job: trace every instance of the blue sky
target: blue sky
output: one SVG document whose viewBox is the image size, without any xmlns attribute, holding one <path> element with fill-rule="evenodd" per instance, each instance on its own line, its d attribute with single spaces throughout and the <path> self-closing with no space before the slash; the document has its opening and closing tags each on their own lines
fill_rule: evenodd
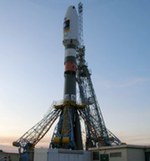
<svg viewBox="0 0 150 161">
<path fill-rule="evenodd" d="M 84 41 L 86 48 L 86 59 L 92 72 L 92 79 L 97 97 L 102 111 L 107 128 L 113 132 L 119 138 L 124 142 L 134 144 L 146 144 L 150 145 L 150 129 L 149 125 L 150 119 L 150 30 L 150 0 L 82 0 L 84 7 Z M 63 1 L 53 0 L 1 0 L 0 3 L 0 92 L 0 149 L 12 150 L 11 145 L 12 141 L 16 140 L 43 117 L 53 102 L 63 98 L 63 86 L 64 82 L 63 73 L 64 48 L 62 44 L 63 30 L 63 20 L 67 7 L 72 4 L 77 6 L 79 0 L 67 0 Z M 48 146 L 45 142 L 50 142 L 50 132 L 37 146 Z"/>
</svg>

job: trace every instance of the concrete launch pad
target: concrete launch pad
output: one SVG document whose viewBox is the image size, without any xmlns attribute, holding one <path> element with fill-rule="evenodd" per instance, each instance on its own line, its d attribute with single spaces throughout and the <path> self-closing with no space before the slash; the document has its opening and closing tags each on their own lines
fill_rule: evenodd
<svg viewBox="0 0 150 161">
<path fill-rule="evenodd" d="M 86 151 L 74 150 L 58 149 L 49 149 L 48 152 L 48 160 L 46 161 L 91 161 L 91 153 Z"/>
<path fill-rule="evenodd" d="M 76 150 L 60 149 L 35 149 L 34 161 L 42 161 L 40 160 L 45 161 L 91 161 L 91 152 L 80 150 Z"/>
</svg>

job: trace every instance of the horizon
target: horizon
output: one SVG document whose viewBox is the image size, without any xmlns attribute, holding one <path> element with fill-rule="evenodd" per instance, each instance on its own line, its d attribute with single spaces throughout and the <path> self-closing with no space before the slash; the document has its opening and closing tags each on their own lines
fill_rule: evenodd
<svg viewBox="0 0 150 161">
<path fill-rule="evenodd" d="M 104 0 L 98 1 L 82 0 L 84 8 L 83 15 L 83 28 L 84 42 L 86 50 L 86 59 L 88 66 L 92 71 L 92 81 L 94 88 L 104 119 L 107 128 L 112 132 L 123 142 L 139 145 L 150 145 L 150 129 L 149 125 L 150 119 L 149 115 L 150 111 L 150 102 L 149 98 L 150 94 L 150 30 L 150 21 L 149 23 L 150 12 L 149 8 L 150 4 L 147 0 L 132 0 L 120 1 Z M 18 0 L 10 1 L 1 0 L 0 3 L 0 17 L 1 21 L 0 32 L 0 70 L 1 74 L 0 85 L 0 105 L 1 109 L 0 118 L 0 149 L 7 151 L 17 152 L 17 148 L 11 146 L 13 141 L 18 139 L 41 119 L 52 105 L 54 101 L 60 101 L 63 97 L 63 71 L 64 47 L 62 43 L 63 19 L 68 6 L 73 4 L 77 7 L 79 1 L 74 0 L 62 2 L 51 0 L 41 1 L 43 0 L 32 0 L 20 1 Z M 43 146 L 49 147 L 52 130 L 38 143 L 38 147 Z"/>
</svg>

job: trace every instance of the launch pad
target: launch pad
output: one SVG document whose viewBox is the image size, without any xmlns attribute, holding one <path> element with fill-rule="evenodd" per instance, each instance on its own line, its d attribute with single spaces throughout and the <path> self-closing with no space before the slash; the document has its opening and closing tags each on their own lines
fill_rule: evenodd
<svg viewBox="0 0 150 161">
<path fill-rule="evenodd" d="M 50 160 L 55 161 L 91 161 L 91 153 L 87 151 L 80 150 L 76 150 L 60 149 L 49 149 L 48 151 L 47 158 L 48 156 L 47 161 L 52 161 Z"/>
<path fill-rule="evenodd" d="M 92 153 L 90 151 L 80 150 L 63 149 L 59 149 L 43 148 L 35 148 L 34 155 L 34 161 L 92 161 Z"/>
<path fill-rule="evenodd" d="M 88 151 L 78 150 L 61 149 L 45 149 L 41 148 L 43 149 L 35 149 L 34 160 L 35 161 L 89 161 L 93 160 L 91 158 L 91 152 Z"/>
<path fill-rule="evenodd" d="M 105 124 L 95 93 L 91 78 L 91 74 L 88 68 L 87 63 L 85 59 L 85 47 L 82 40 L 82 14 L 83 8 L 82 3 L 79 3 L 78 8 L 78 13 L 75 6 L 69 6 L 65 15 L 64 21 L 63 34 L 63 44 L 65 49 L 64 60 L 64 91 L 63 100 L 62 104 L 53 104 L 50 110 L 46 116 L 40 121 L 25 133 L 23 136 L 13 143 L 14 146 L 19 147 L 20 161 L 38 161 L 38 157 L 34 160 L 34 154 L 35 146 L 45 135 L 57 119 L 58 121 L 52 136 L 49 148 L 47 152 L 47 161 L 63 161 L 85 161 L 90 161 L 90 153 L 86 151 L 82 151 L 84 146 L 86 150 L 94 147 L 107 146 L 118 145 L 122 144 L 120 140 L 111 132 L 106 128 Z M 85 132 L 84 141 L 83 136 L 81 124 L 81 120 L 83 121 Z"/>
</svg>

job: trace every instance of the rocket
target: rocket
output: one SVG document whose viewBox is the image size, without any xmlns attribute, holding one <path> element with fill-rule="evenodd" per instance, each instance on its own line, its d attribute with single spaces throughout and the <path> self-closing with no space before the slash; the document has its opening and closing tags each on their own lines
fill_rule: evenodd
<svg viewBox="0 0 150 161">
<path fill-rule="evenodd" d="M 65 53 L 64 64 L 65 68 L 64 75 L 65 79 L 64 92 L 64 101 L 76 101 L 76 72 L 77 68 L 76 61 L 76 48 L 77 48 L 79 43 L 78 40 L 78 17 L 77 12 L 74 6 L 70 6 L 67 11 L 64 20 L 63 38 L 63 43 L 65 47 Z"/>
<path fill-rule="evenodd" d="M 76 63 L 77 48 L 79 44 L 78 37 L 78 14 L 76 10 L 75 6 L 69 6 L 65 15 L 63 27 L 63 44 L 65 48 L 64 61 L 64 93 L 63 104 L 54 106 L 57 109 L 61 109 L 61 114 L 54 133 L 52 138 L 51 145 L 52 148 L 57 148 L 74 149 L 79 150 L 83 149 L 81 131 L 80 122 L 77 110 L 78 106 L 76 102 L 76 81 L 77 61 Z"/>
</svg>

